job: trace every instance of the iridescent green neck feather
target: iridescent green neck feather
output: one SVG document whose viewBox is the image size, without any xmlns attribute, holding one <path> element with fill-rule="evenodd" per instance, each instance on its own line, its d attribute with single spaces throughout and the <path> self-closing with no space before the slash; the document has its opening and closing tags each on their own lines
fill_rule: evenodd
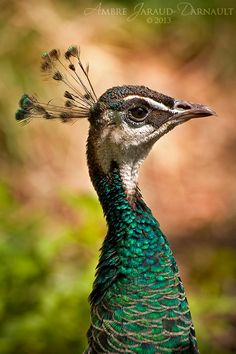
<svg viewBox="0 0 236 354">
<path fill-rule="evenodd" d="M 157 222 L 137 190 L 135 197 L 131 205 L 128 199 L 122 181 L 117 163 L 113 162 L 108 174 L 104 174 L 94 159 L 94 150 L 92 139 L 88 140 L 88 160 L 90 175 L 105 214 L 108 226 L 108 232 L 103 244 L 93 290 L 90 296 L 91 306 L 91 326 L 88 333 L 89 347 L 86 352 L 93 353 L 198 353 L 192 321 L 183 287 L 173 255 L 166 238 L 161 231 Z"/>
</svg>

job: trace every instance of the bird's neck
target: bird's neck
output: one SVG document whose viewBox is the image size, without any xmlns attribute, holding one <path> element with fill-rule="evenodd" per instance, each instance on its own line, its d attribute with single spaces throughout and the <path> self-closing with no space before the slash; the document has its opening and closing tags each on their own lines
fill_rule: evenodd
<svg viewBox="0 0 236 354">
<path fill-rule="evenodd" d="M 92 303 L 98 303 L 101 297 L 116 279 L 120 277 L 130 278 L 134 279 L 142 274 L 146 281 L 151 271 L 151 264 L 159 251 L 160 255 L 166 253 L 167 258 L 171 253 L 166 239 L 160 230 L 158 223 L 153 216 L 150 210 L 144 202 L 137 188 L 134 198 L 130 202 L 125 189 L 119 167 L 114 161 L 111 165 L 109 174 L 105 174 L 94 159 L 94 153 L 93 148 L 88 145 L 88 161 L 90 176 L 97 193 L 105 215 L 107 220 L 108 228 L 108 232 L 103 244 L 102 251 L 98 267 L 97 276 L 94 285 L 94 289 L 91 295 L 91 299 Z"/>
<path fill-rule="evenodd" d="M 101 165 L 98 152 L 93 140 L 89 135 L 87 146 L 87 159 L 90 177 L 98 196 L 109 226 L 115 216 L 124 218 L 124 214 L 123 210 L 129 209 L 130 213 L 134 212 L 139 207 L 143 208 L 144 206 L 148 209 L 143 201 L 137 184 L 138 176 L 139 163 L 133 164 L 120 164 L 115 161 L 109 161 L 109 168 L 104 169 Z"/>
</svg>

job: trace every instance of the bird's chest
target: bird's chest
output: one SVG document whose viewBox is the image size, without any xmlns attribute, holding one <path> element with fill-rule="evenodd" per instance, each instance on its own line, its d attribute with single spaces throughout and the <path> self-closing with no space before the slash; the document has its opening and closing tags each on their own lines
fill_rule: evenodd
<svg viewBox="0 0 236 354">
<path fill-rule="evenodd" d="M 151 308 L 157 310 L 161 313 L 165 311 L 165 307 L 171 308 L 178 307 L 180 303 L 178 297 L 181 289 L 178 269 L 170 247 L 156 223 L 145 222 L 142 225 L 137 218 L 132 223 L 134 227 L 125 228 L 125 234 L 122 234 L 122 230 L 116 229 L 116 237 L 121 239 L 117 242 L 116 255 L 117 262 L 116 267 L 116 275 L 103 298 L 113 312 L 122 308 L 125 314 L 133 308 L 134 312 L 132 316 L 140 316 L 139 310 L 145 312 Z M 129 319 L 129 314 L 126 318 Z"/>
<path fill-rule="evenodd" d="M 123 352 L 142 353 L 166 353 L 164 345 L 162 349 L 162 343 L 168 344 L 170 348 L 178 347 L 183 341 L 188 345 L 188 341 L 190 330 L 192 323 L 182 284 L 176 274 L 170 272 L 169 274 L 150 277 L 140 274 L 140 276 L 119 276 L 106 293 L 99 304 L 93 308 L 92 317 L 92 328 L 99 329 L 106 341 L 109 341 L 111 338 L 123 348 Z M 176 338 L 173 344 L 171 338 Z M 168 353 L 173 352 L 169 349 Z M 144 347 L 144 343 L 148 348 Z"/>
</svg>

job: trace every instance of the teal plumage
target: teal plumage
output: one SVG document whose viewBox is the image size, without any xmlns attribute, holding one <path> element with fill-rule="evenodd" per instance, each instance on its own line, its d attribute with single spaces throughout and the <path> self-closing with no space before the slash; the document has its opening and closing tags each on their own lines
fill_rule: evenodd
<svg viewBox="0 0 236 354">
<path fill-rule="evenodd" d="M 161 231 L 157 222 L 137 190 L 135 203 L 131 206 L 128 201 L 123 188 L 118 166 L 113 164 L 109 176 L 105 176 L 95 168 L 93 161 L 90 173 L 105 213 L 108 225 L 108 232 L 103 245 L 93 290 L 90 297 L 91 305 L 91 325 L 88 335 L 90 348 L 85 353 L 198 353 L 194 330 L 188 305 L 176 263 L 166 238 Z"/>
<path fill-rule="evenodd" d="M 134 86 L 130 85 L 110 88 L 98 100 L 88 75 L 88 69 L 83 66 L 80 57 L 80 50 L 72 45 L 65 53 L 66 65 L 61 62 L 59 50 L 55 49 L 43 54 L 41 69 L 50 74 L 53 79 L 66 84 L 70 91 L 65 91 L 66 104 L 63 108 L 50 103 L 42 104 L 33 96 L 23 95 L 19 103 L 20 107 L 16 113 L 16 120 L 26 122 L 35 117 L 50 119 L 58 118 L 65 122 L 81 118 L 88 118 L 90 126 L 87 148 L 87 157 L 90 176 L 97 193 L 107 221 L 108 229 L 102 248 L 93 289 L 90 296 L 91 308 L 91 324 L 88 334 L 88 347 L 84 353 L 91 354 L 102 353 L 191 354 L 198 353 L 197 343 L 190 312 L 182 283 L 176 263 L 168 242 L 161 230 L 158 223 L 143 200 L 137 184 L 139 167 L 146 157 L 154 143 L 170 130 L 190 119 L 215 115 L 214 111 L 205 106 L 175 99 L 152 90 L 144 86 Z M 72 74 L 73 84 L 68 81 L 68 71 Z M 78 87 L 74 87 L 75 81 Z"/>
</svg>

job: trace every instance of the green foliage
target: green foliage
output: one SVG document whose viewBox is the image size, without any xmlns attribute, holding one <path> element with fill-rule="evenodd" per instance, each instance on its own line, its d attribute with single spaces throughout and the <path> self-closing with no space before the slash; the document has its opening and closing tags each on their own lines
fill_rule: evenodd
<svg viewBox="0 0 236 354">
<path fill-rule="evenodd" d="M 40 216 L 23 212 L 5 184 L 1 183 L 0 188 L 0 204 L 1 209 L 0 220 L 1 225 L 0 256 L 0 353 L 4 354 L 13 353 L 53 353 L 57 354 L 69 352 L 80 353 L 86 344 L 86 332 L 89 326 L 89 307 L 87 299 L 92 283 L 98 249 L 96 242 L 97 236 L 104 232 L 104 226 L 99 209 L 98 202 L 89 196 L 73 197 L 67 193 L 63 193 L 63 198 L 70 206 L 71 210 L 76 209 L 81 219 L 77 228 L 69 224 L 61 224 L 56 236 L 45 231 L 46 216 L 41 211 Z M 92 245 L 97 247 L 91 252 Z"/>
</svg>

